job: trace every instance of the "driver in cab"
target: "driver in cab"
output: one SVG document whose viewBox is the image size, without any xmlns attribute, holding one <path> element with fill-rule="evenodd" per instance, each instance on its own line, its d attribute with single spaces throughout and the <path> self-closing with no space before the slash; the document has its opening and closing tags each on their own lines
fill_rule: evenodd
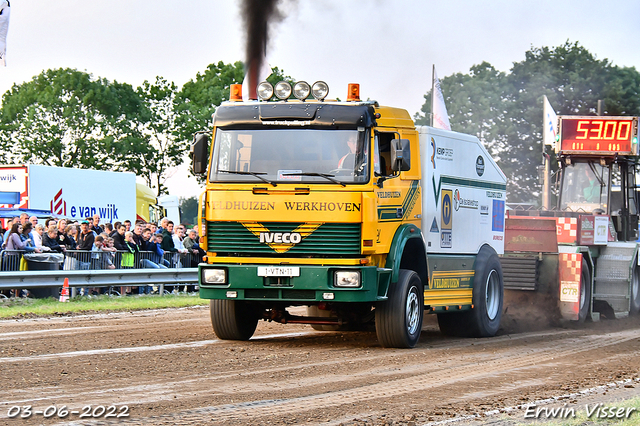
<svg viewBox="0 0 640 426">
<path fill-rule="evenodd" d="M 347 141 L 347 145 L 349 152 L 342 157 L 339 161 L 338 165 L 338 169 L 353 169 L 355 162 L 355 156 L 357 145 L 357 134 L 350 134 Z"/>
</svg>

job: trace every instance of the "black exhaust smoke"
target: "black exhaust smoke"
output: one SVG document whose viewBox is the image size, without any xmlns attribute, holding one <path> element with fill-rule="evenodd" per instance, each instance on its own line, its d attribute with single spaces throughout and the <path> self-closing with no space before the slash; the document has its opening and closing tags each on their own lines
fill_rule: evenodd
<svg viewBox="0 0 640 426">
<path fill-rule="evenodd" d="M 243 0 L 241 11 L 247 31 L 246 50 L 246 62 L 249 93 L 249 99 L 257 99 L 256 89 L 258 84 L 259 72 L 263 65 L 262 63 L 266 55 L 266 50 L 269 34 L 269 26 L 274 23 L 280 21 L 283 17 L 278 9 L 278 4 L 281 0 Z"/>
</svg>

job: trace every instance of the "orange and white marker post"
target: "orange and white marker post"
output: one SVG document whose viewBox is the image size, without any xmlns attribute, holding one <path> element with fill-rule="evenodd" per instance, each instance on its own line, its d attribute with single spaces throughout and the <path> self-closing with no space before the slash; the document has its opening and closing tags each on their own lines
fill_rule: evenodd
<svg viewBox="0 0 640 426">
<path fill-rule="evenodd" d="M 59 302 L 68 302 L 69 300 L 69 283 L 68 278 L 65 278 L 64 281 L 63 287 L 60 295 Z"/>
</svg>

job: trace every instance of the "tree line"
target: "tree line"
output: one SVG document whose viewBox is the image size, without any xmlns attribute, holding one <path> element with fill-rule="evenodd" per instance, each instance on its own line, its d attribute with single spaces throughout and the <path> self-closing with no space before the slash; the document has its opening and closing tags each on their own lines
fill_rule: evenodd
<svg viewBox="0 0 640 426">
<path fill-rule="evenodd" d="M 242 83 L 245 73 L 242 62 L 230 64 L 219 62 L 209 66 L 180 88 L 160 76 L 135 88 L 128 84 L 112 81 L 73 69 L 46 70 L 31 80 L 13 87 L 3 95 L 0 113 L 0 163 L 11 164 L 26 163 L 132 172 L 144 178 L 147 184 L 161 194 L 166 192 L 165 182 L 168 170 L 181 164 L 184 160 L 194 133 L 212 128 L 212 116 L 217 106 L 228 99 L 230 84 Z M 487 62 L 472 66 L 468 74 L 458 73 L 441 78 L 441 85 L 453 131 L 478 135 L 508 177 L 508 202 L 536 202 L 539 197 L 538 166 L 541 162 L 543 94 L 547 96 L 558 114 L 595 115 L 597 100 L 604 100 L 606 115 L 640 115 L 640 75 L 635 68 L 614 66 L 608 59 L 599 60 L 578 43 L 567 42 L 561 46 L 533 48 L 526 52 L 524 61 L 514 62 L 509 72 L 500 72 Z M 428 91 L 422 110 L 413 116 L 417 124 L 428 124 L 432 96 Z M 276 67 L 268 81 L 293 80 Z"/>
<path fill-rule="evenodd" d="M 14 86 L 3 95 L 0 113 L 0 164 L 39 164 L 62 167 L 90 168 L 99 170 L 128 171 L 142 177 L 159 195 L 166 192 L 165 183 L 169 169 L 182 164 L 195 131 L 212 129 L 212 116 L 217 106 L 228 99 L 230 85 L 243 82 L 244 68 L 241 62 L 230 64 L 219 62 L 210 66 L 180 88 L 160 76 L 135 88 L 129 84 L 112 81 L 73 69 L 57 69 L 45 70 L 30 81 Z M 275 68 L 269 80 L 276 82 L 284 77 L 279 69 Z"/>
<path fill-rule="evenodd" d="M 604 100 L 604 115 L 640 116 L 640 73 L 633 67 L 614 66 L 608 59 L 599 60 L 578 42 L 568 42 L 555 48 L 547 47 L 533 48 L 525 53 L 525 60 L 514 63 L 509 72 L 500 72 L 487 62 L 473 66 L 468 74 L 457 73 L 440 79 L 452 130 L 477 135 L 498 163 L 507 176 L 507 201 L 512 202 L 539 204 L 540 190 L 537 167 L 542 161 L 543 98 L 545 94 L 558 115 L 596 115 L 598 100 Z M 421 110 L 413 119 L 419 124 L 427 124 L 431 106 L 431 92 L 425 94 L 425 102 Z M 546 152 L 553 158 L 554 152 L 548 147 Z"/>
</svg>

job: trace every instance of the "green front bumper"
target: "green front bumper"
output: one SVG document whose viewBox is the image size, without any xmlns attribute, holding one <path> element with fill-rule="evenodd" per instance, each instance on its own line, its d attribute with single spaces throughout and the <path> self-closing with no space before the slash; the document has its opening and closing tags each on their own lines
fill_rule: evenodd
<svg viewBox="0 0 640 426">
<path fill-rule="evenodd" d="M 372 266 L 359 267 L 295 265 L 300 268 L 300 275 L 295 277 L 278 278 L 258 276 L 258 267 L 263 265 L 255 265 L 201 264 L 199 268 L 199 294 L 202 299 L 224 299 L 292 302 L 319 302 L 323 301 L 340 302 L 373 302 L 386 299 L 387 290 L 391 276 L 391 270 Z M 334 273 L 339 270 L 360 271 L 361 286 L 357 288 L 340 288 L 334 286 Z M 227 270 L 227 284 L 218 285 L 203 283 L 202 272 L 205 268 L 222 269 Z"/>
</svg>

